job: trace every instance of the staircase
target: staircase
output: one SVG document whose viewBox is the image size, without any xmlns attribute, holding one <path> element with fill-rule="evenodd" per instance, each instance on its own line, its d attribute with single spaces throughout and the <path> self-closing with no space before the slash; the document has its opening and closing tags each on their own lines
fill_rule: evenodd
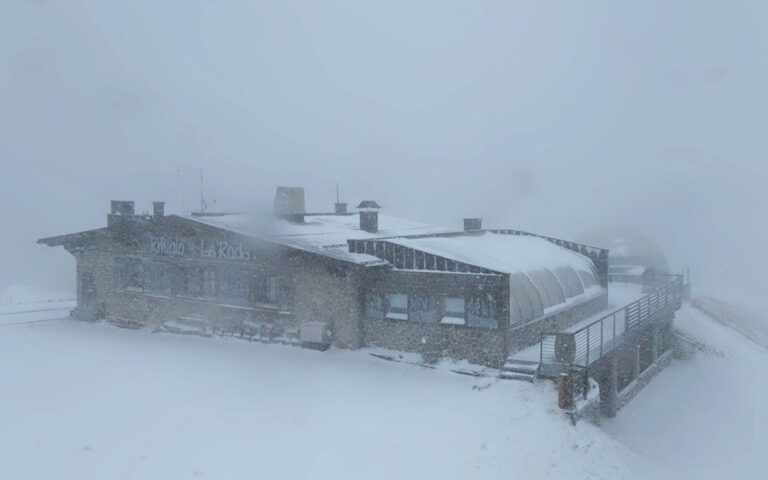
<svg viewBox="0 0 768 480">
<path fill-rule="evenodd" d="M 502 368 L 501 372 L 499 376 L 501 379 L 518 380 L 528 381 L 528 382 L 533 383 L 538 375 L 539 366 L 539 362 L 515 359 L 510 357 L 506 361 Z"/>
</svg>

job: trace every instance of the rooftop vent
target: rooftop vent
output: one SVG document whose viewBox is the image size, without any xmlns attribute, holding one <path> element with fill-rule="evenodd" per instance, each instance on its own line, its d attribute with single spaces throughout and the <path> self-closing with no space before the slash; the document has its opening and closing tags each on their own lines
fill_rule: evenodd
<svg viewBox="0 0 768 480">
<path fill-rule="evenodd" d="M 367 232 L 376 233 L 378 232 L 378 212 L 382 207 L 378 205 L 375 201 L 369 200 L 363 200 L 357 207 L 360 213 L 360 229 Z"/>
<path fill-rule="evenodd" d="M 304 189 L 300 187 L 277 187 L 274 202 L 274 213 L 276 217 L 286 219 L 298 223 L 304 223 L 305 203 Z"/>
<path fill-rule="evenodd" d="M 333 205 L 335 205 L 335 214 L 340 215 L 346 215 L 347 213 L 347 203 L 345 202 L 337 202 Z"/>
</svg>

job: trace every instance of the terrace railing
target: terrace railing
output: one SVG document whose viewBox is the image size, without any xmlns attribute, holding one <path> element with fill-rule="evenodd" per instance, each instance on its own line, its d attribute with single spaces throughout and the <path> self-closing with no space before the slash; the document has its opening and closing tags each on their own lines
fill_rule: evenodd
<svg viewBox="0 0 768 480">
<path fill-rule="evenodd" d="M 576 369 L 588 369 L 594 363 L 612 352 L 624 343 L 632 341 L 648 327 L 670 315 L 681 306 L 683 290 L 683 275 L 674 275 L 669 277 L 670 281 L 664 285 L 657 288 L 647 295 L 591 323 L 573 331 L 542 333 L 540 348 L 541 375 L 552 376 L 562 373 L 568 373 Z"/>
</svg>

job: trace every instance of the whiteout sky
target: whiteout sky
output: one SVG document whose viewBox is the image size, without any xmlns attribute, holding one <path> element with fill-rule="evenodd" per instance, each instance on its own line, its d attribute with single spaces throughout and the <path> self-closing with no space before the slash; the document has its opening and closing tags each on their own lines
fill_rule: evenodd
<svg viewBox="0 0 768 480">
<path fill-rule="evenodd" d="M 66 289 L 74 284 L 74 263 L 64 251 L 35 245 L 36 238 L 104 226 L 109 199 L 136 200 L 138 210 L 149 209 L 151 200 L 167 200 L 170 213 L 182 211 L 180 190 L 186 191 L 185 209 L 192 210 L 197 194 L 195 172 L 177 173 L 177 169 L 205 169 L 207 197 L 223 210 L 267 210 L 276 185 L 305 186 L 310 210 L 330 210 L 338 181 L 344 200 L 376 199 L 391 214 L 459 227 L 463 216 L 483 216 L 487 226 L 517 227 L 570 238 L 599 225 L 627 225 L 652 236 L 664 247 L 674 268 L 691 267 L 696 288 L 758 307 L 767 286 L 766 223 L 768 68 L 768 4 L 759 1 L 515 2 L 446 1 L 325 2 L 176 0 L 116 2 L 6 0 L 0 6 L 0 247 L 0 287 L 21 283 Z"/>
</svg>

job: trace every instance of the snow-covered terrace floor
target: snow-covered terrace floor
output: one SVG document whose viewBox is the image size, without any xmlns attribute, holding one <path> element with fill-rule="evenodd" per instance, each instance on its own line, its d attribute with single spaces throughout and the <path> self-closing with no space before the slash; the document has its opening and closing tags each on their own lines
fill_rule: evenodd
<svg viewBox="0 0 768 480">
<path fill-rule="evenodd" d="M 574 332 L 592 323 L 617 309 L 635 301 L 643 296 L 642 287 L 639 285 L 624 283 L 611 283 L 608 288 L 609 296 L 608 307 L 602 311 L 588 317 L 563 331 Z M 540 344 L 537 343 L 514 354 L 509 357 L 516 360 L 538 362 L 540 359 Z"/>
</svg>

